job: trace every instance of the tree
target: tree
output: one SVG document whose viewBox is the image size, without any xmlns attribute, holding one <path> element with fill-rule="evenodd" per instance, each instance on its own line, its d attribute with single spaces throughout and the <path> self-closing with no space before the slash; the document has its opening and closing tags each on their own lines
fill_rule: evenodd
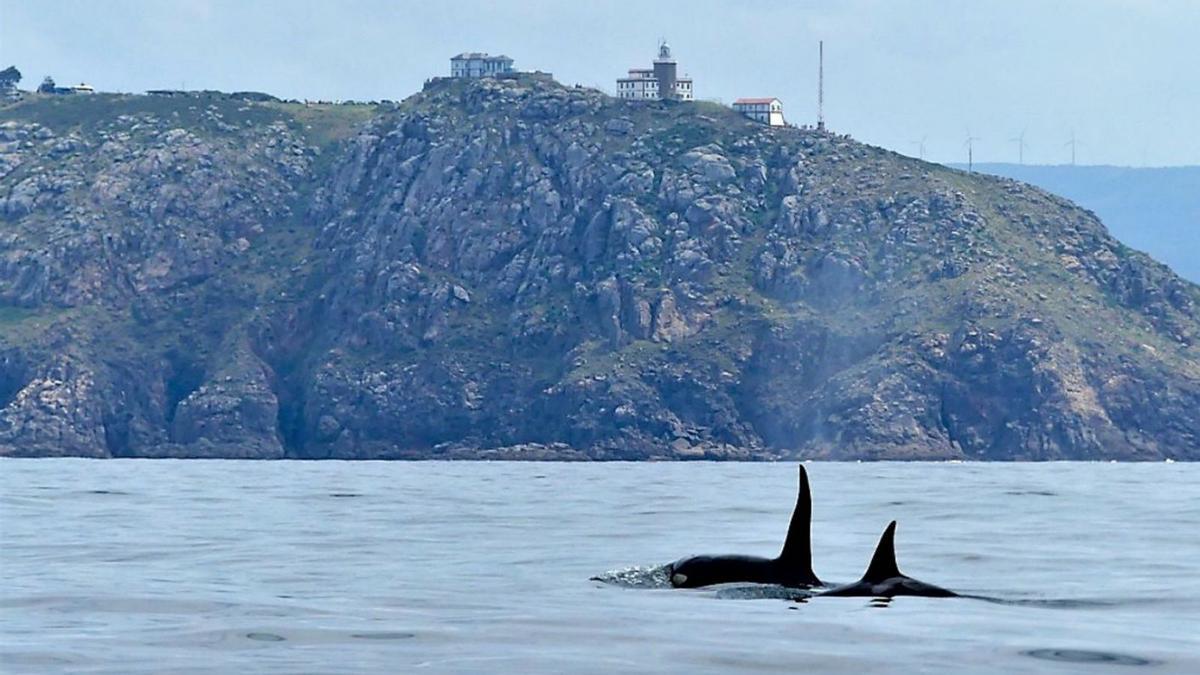
<svg viewBox="0 0 1200 675">
<path fill-rule="evenodd" d="M 22 77 L 20 71 L 14 66 L 10 66 L 0 72 L 0 90 L 5 90 L 15 89 Z"/>
<path fill-rule="evenodd" d="M 47 75 L 38 89 L 38 93 L 55 93 L 56 89 L 56 84 L 54 80 L 51 76 Z"/>
</svg>

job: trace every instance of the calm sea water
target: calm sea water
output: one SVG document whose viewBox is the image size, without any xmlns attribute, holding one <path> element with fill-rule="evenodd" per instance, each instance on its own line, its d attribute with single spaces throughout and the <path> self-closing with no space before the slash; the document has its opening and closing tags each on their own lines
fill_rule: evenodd
<svg viewBox="0 0 1200 675">
<path fill-rule="evenodd" d="M 787 464 L 603 464 L 6 460 L 0 462 L 0 661 L 3 673 L 691 672 L 1200 672 L 1200 466 L 1180 464 L 812 464 L 815 570 L 828 581 L 851 581 L 860 575 L 886 522 L 897 517 L 900 567 L 921 580 L 1002 600 L 898 598 L 882 608 L 865 599 L 818 597 L 801 603 L 759 596 L 745 588 L 685 591 L 650 587 L 656 565 L 690 553 L 776 553 L 796 495 L 796 468 Z"/>
</svg>

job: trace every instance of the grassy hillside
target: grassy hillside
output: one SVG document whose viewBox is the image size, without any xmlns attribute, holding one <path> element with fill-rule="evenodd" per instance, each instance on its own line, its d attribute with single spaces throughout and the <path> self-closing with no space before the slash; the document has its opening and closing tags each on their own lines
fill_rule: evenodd
<svg viewBox="0 0 1200 675">
<path fill-rule="evenodd" d="M 977 171 L 1021 180 L 1067 198 L 1096 213 L 1116 238 L 1168 265 L 1177 273 L 1195 283 L 1200 283 L 1200 166 L 1145 168 L 1105 166 L 1042 166 L 999 163 L 976 164 Z"/>
</svg>

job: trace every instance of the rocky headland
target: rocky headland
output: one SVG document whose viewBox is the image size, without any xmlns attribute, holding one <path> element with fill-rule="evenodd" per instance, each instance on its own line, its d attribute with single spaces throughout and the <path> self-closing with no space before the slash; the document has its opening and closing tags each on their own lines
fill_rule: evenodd
<svg viewBox="0 0 1200 675">
<path fill-rule="evenodd" d="M 1200 288 L 1112 238 L 1092 213 L 1027 184 L 945 168 L 817 130 L 765 128 L 715 104 L 624 101 L 534 76 L 434 82 L 399 105 L 313 106 L 219 96 L 31 96 L 0 108 L 0 455 L 114 457 L 632 459 L 1200 459 Z"/>
</svg>

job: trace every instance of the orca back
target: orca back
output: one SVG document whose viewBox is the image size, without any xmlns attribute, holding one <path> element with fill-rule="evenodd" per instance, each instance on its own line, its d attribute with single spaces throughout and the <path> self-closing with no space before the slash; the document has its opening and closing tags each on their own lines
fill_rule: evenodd
<svg viewBox="0 0 1200 675">
<path fill-rule="evenodd" d="M 881 537 L 868 568 L 861 579 L 857 582 L 838 587 L 821 594 L 828 596 L 853 596 L 892 597 L 900 595 L 931 597 L 957 597 L 956 593 L 906 576 L 898 568 L 895 553 L 894 541 L 896 521 L 891 521 Z"/>
<path fill-rule="evenodd" d="M 891 578 L 904 576 L 898 568 L 895 555 L 894 538 L 897 521 L 893 520 L 887 527 L 880 539 L 871 561 L 861 580 L 866 583 L 879 583 Z"/>
<path fill-rule="evenodd" d="M 796 588 L 805 588 L 823 585 L 811 568 L 811 492 L 805 467 L 800 464 L 798 496 L 783 547 L 778 557 L 770 559 L 744 555 L 692 556 L 676 561 L 667 567 L 672 586 L 693 588 L 724 583 L 744 582 L 781 585 Z"/>
</svg>

